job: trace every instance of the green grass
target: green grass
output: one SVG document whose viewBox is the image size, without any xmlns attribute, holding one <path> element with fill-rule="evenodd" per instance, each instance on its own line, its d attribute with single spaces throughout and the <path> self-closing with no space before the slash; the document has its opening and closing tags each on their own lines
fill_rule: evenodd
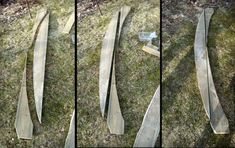
<svg viewBox="0 0 235 148">
<path fill-rule="evenodd" d="M 60 33 L 73 9 L 73 1 L 67 1 L 61 5 L 60 1 L 53 0 L 49 2 L 44 1 L 40 4 L 32 6 L 31 10 L 33 17 L 32 21 L 27 14 L 22 16 L 16 20 L 10 23 L 1 24 L 0 33 L 1 31 L 0 40 L 1 44 L 0 51 L 0 64 L 1 70 L 0 81 L 1 85 L 0 96 L 1 94 L 0 105 L 1 110 L 0 113 L 0 147 L 63 147 L 68 131 L 71 117 L 74 106 L 74 84 L 73 80 L 74 74 L 74 64 L 73 60 L 74 54 L 74 48 L 72 44 L 70 35 L 63 35 Z M 42 118 L 42 124 L 40 125 L 37 120 L 35 109 L 33 94 L 32 81 L 33 48 L 29 49 L 29 53 L 27 67 L 27 78 L 28 96 L 30 104 L 31 116 L 34 123 L 34 134 L 32 140 L 22 140 L 18 139 L 16 133 L 14 125 L 18 100 L 18 98 L 24 65 L 25 58 L 24 53 L 30 42 L 31 32 L 37 10 L 44 7 L 47 7 L 50 13 L 50 18 L 48 44 L 47 53 L 45 79 Z"/>
<path fill-rule="evenodd" d="M 159 34 L 159 24 L 160 20 L 159 1 L 151 0 L 147 2 L 143 0 L 129 0 L 125 1 L 121 0 L 114 2 L 106 2 L 100 5 L 102 11 L 104 15 L 102 17 L 97 10 L 93 13 L 85 17 L 78 25 L 78 36 L 79 40 L 78 47 L 78 93 L 79 97 L 78 102 L 78 144 L 81 146 L 132 146 L 143 119 L 146 110 L 159 84 L 160 75 L 160 67 L 158 58 L 142 51 L 142 48 L 145 43 L 140 42 L 138 38 L 138 32 L 143 31 L 157 31 Z M 99 100 L 98 82 L 99 72 L 100 52 L 105 31 L 112 17 L 116 11 L 120 9 L 124 4 L 132 7 L 130 14 L 127 17 L 123 27 L 120 43 L 120 47 L 116 52 L 116 78 L 117 88 L 121 110 L 125 121 L 125 134 L 118 136 L 110 134 L 107 125 L 106 120 L 102 118 L 100 109 Z"/>
<path fill-rule="evenodd" d="M 234 13 L 234 9 L 226 11 L 222 9 L 217 9 L 214 14 L 211 21 L 208 39 L 208 49 L 211 68 L 215 85 L 220 102 L 229 121 L 231 134 L 227 135 L 215 135 L 211 129 L 208 117 L 206 115 L 202 102 L 198 87 L 196 76 L 196 72 L 194 58 L 194 51 L 193 47 L 196 27 L 197 23 L 193 23 L 186 21 L 179 26 L 179 30 L 173 35 L 171 36 L 164 32 L 163 65 L 163 125 L 163 146 L 181 146 L 190 147 L 197 146 L 201 147 L 228 146 L 235 146 L 235 122 L 234 118 L 235 114 L 234 89 L 234 79 L 235 71 L 234 67 L 235 35 L 234 29 L 235 25 Z"/>
</svg>

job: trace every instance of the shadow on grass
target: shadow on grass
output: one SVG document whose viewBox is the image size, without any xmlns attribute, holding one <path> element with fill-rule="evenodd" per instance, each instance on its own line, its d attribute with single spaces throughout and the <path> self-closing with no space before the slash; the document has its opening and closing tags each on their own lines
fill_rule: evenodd
<svg viewBox="0 0 235 148">
<path fill-rule="evenodd" d="M 165 50 L 163 50 L 163 71 L 167 67 L 174 57 L 175 57 L 180 54 L 181 50 L 185 49 L 187 46 L 192 45 L 193 45 L 195 30 L 195 26 L 192 26 L 192 24 L 182 24 L 183 28 L 180 32 L 184 32 L 184 34 L 183 34 L 178 37 L 177 36 L 177 40 L 172 42 L 170 46 Z"/>
<path fill-rule="evenodd" d="M 223 109 L 225 114 L 228 119 L 230 127 L 230 131 L 231 133 L 234 132 L 235 128 L 235 123 L 234 112 L 231 112 L 231 110 L 235 110 L 234 96 L 234 92 L 232 86 L 229 86 L 233 83 L 234 75 L 232 79 L 232 80 L 228 86 L 225 84 L 226 82 L 224 78 L 225 76 L 226 78 L 225 74 L 223 77 L 223 70 L 220 65 L 218 55 L 218 50 L 208 48 L 208 51 L 210 64 L 212 75 L 216 90 L 220 103 Z M 214 36 L 210 39 L 214 42 L 216 42 L 215 39 L 218 36 Z M 217 44 L 218 43 L 214 44 L 217 45 Z M 228 54 L 230 54 L 229 52 Z"/>
<path fill-rule="evenodd" d="M 171 74 L 162 82 L 163 88 L 163 96 L 167 96 L 169 98 L 173 98 L 178 95 L 177 94 L 181 92 L 182 91 L 180 91 L 183 86 L 183 83 L 178 83 L 180 82 L 184 82 L 188 77 L 194 70 L 195 66 L 193 58 L 193 49 L 192 47 L 180 62 Z M 174 99 L 169 100 L 168 98 L 168 100 L 163 100 L 163 110 L 167 109 L 168 108 L 174 104 Z M 167 95 L 166 91 L 170 91 L 173 95 L 169 96 Z M 186 63 L 188 64 L 185 64 Z M 167 101 L 167 104 L 166 102 Z"/>
<path fill-rule="evenodd" d="M 200 138 L 196 141 L 193 147 L 209 147 L 207 146 L 212 145 L 218 147 L 229 147 L 230 141 L 231 143 L 232 136 L 231 134 L 221 135 L 217 135 L 213 133 L 215 132 L 213 132 L 211 127 L 210 122 L 208 122 L 205 127 L 202 133 L 201 134 Z"/>
</svg>

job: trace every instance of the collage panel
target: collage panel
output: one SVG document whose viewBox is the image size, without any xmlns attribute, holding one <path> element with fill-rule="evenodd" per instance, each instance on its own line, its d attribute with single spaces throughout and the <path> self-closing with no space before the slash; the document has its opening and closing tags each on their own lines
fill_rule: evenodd
<svg viewBox="0 0 235 148">
<path fill-rule="evenodd" d="M 160 1 L 154 0 L 147 1 L 145 0 L 121 0 L 117 1 L 99 1 L 98 5 L 90 1 L 82 1 L 78 2 L 78 30 L 77 34 L 78 46 L 77 45 L 78 53 L 78 94 L 77 145 L 83 147 L 117 147 L 148 146 L 152 147 L 156 146 L 160 147 L 159 139 L 160 121 L 160 90 L 157 91 L 160 81 L 159 34 L 160 36 Z"/>
<path fill-rule="evenodd" d="M 162 29 L 163 35 L 162 80 L 162 147 L 235 147 L 235 110 L 234 87 L 234 77 L 235 71 L 234 66 L 235 36 L 234 31 L 235 23 L 235 7 L 233 1 L 205 1 L 201 0 L 193 1 L 166 1 L 162 1 Z"/>
<path fill-rule="evenodd" d="M 0 3 L 0 90 L 0 147 L 6 148 L 10 147 L 14 148 L 39 147 L 71 147 L 74 142 L 74 136 L 70 138 L 70 123 L 74 108 L 74 45 L 73 41 L 75 37 L 73 29 L 69 32 L 64 32 L 68 21 L 72 14 L 74 19 L 74 1 L 70 0 L 66 1 L 61 1 L 53 0 L 49 1 L 43 0 L 38 1 L 34 0 L 2 0 Z"/>
</svg>

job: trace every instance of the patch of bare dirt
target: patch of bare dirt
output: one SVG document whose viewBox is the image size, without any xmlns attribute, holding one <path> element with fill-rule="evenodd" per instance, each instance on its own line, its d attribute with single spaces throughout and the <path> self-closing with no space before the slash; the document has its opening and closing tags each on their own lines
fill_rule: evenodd
<svg viewBox="0 0 235 148">
<path fill-rule="evenodd" d="M 17 19 L 24 14 L 29 13 L 30 13 L 30 7 L 35 4 L 40 2 L 34 0 L 1 0 L 0 3 L 0 21 L 1 23 L 5 23 L 8 22 L 8 23 Z"/>
<path fill-rule="evenodd" d="M 203 8 L 210 7 L 216 8 L 220 7 L 224 7 L 226 8 L 231 7 L 234 3 L 234 1 L 232 0 L 183 0 L 179 1 L 175 0 L 163 0 L 162 3 L 162 22 L 163 26 L 162 31 L 165 32 L 166 32 L 171 35 L 175 33 L 175 31 L 177 31 L 180 24 L 182 24 L 182 22 L 186 20 L 187 21 L 196 22 L 197 20 L 197 15 Z"/>
<path fill-rule="evenodd" d="M 108 0 L 81 0 L 80 2 L 79 0 L 77 4 L 78 8 L 78 21 L 82 21 L 82 19 L 88 15 L 92 14 L 93 13 L 95 12 L 93 11 L 97 11 L 98 14 L 99 12 L 102 16 L 102 10 L 100 9 L 100 5 Z"/>
</svg>

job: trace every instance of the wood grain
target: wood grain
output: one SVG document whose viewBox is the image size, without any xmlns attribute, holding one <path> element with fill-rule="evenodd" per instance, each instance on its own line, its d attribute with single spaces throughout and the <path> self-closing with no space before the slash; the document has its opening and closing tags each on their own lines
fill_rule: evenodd
<svg viewBox="0 0 235 148">
<path fill-rule="evenodd" d="M 70 31 L 75 21 L 75 12 L 72 12 L 72 13 L 69 18 L 68 21 L 65 26 L 63 32 L 65 34 L 69 34 Z"/>
<path fill-rule="evenodd" d="M 23 77 L 21 83 L 21 88 L 19 96 L 19 98 L 16 115 L 15 126 L 17 135 L 20 140 L 20 138 L 25 139 L 32 139 L 33 129 L 33 124 L 31 119 L 30 112 L 28 104 L 27 90 L 26 85 L 26 70 L 27 56 L 27 52 L 26 54 L 26 58 L 25 65 L 23 73 Z"/>
<path fill-rule="evenodd" d="M 146 112 L 141 126 L 138 132 L 134 143 L 134 147 L 154 147 L 156 143 L 158 135 L 159 135 L 160 127 L 160 85 L 155 92 L 155 93 L 150 103 Z"/>
<path fill-rule="evenodd" d="M 142 50 L 150 54 L 154 55 L 158 57 L 160 57 L 160 52 L 159 52 L 157 47 L 152 45 L 145 45 L 147 46 L 143 46 Z"/>
<path fill-rule="evenodd" d="M 46 56 L 47 42 L 48 34 L 49 18 L 49 14 L 47 14 L 47 15 L 41 24 L 37 38 L 35 42 L 34 54 L 33 65 L 33 83 L 34 93 L 36 108 L 37 115 L 40 123 L 41 123 L 42 108 L 43 98 L 44 81 L 45 69 Z"/>
<path fill-rule="evenodd" d="M 108 112 L 107 119 L 107 123 L 111 134 L 118 134 L 116 135 L 124 134 L 124 119 L 123 119 L 119 103 L 116 86 L 115 71 L 115 52 L 117 51 L 114 51 L 114 58 L 112 64 L 112 72 L 110 93 L 109 102 Z M 130 7 L 126 6 L 125 6 L 121 8 L 119 25 L 118 32 L 119 32 L 117 40 L 116 47 L 118 46 L 121 34 L 122 27 L 126 17 L 130 11 Z M 117 50 L 116 48 L 115 50 Z"/>
<path fill-rule="evenodd" d="M 207 39 L 209 24 L 210 19 L 214 11 L 212 8 L 208 8 L 204 10 L 200 16 L 196 31 L 194 47 L 195 59 L 196 66 L 197 76 L 198 85 L 206 113 L 209 117 L 211 126 L 215 134 L 225 134 L 229 133 L 229 124 L 225 114 L 224 113 L 218 97 L 216 92 L 212 76 L 211 68 L 210 67 L 208 54 L 207 47 Z"/>
<path fill-rule="evenodd" d="M 70 123 L 69 131 L 65 142 L 65 147 L 63 148 L 75 148 L 75 111 L 73 111 L 72 117 Z"/>
<path fill-rule="evenodd" d="M 113 17 L 109 25 L 104 38 L 103 41 L 103 45 L 101 51 L 99 73 L 99 89 L 100 103 L 101 113 L 104 118 L 105 110 L 107 102 L 109 88 L 110 86 L 111 70 L 113 59 L 115 43 L 116 36 L 117 30 L 117 26 L 119 15 L 119 10 Z"/>
</svg>

